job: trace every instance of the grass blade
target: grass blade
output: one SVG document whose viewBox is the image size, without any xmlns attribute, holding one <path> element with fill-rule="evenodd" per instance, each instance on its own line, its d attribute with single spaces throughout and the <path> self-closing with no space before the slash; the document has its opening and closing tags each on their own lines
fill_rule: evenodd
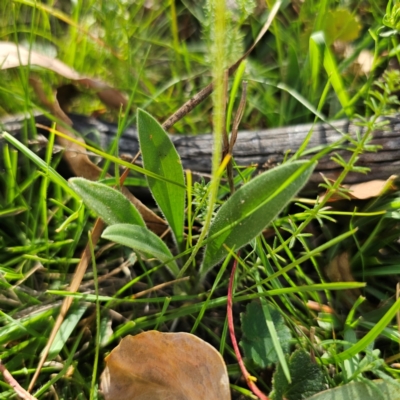
<svg viewBox="0 0 400 400">
<path fill-rule="evenodd" d="M 44 161 L 27 147 L 23 144 L 17 139 L 8 133 L 3 131 L 1 135 L 6 140 L 19 150 L 23 154 L 33 162 L 47 174 L 50 180 L 64 189 L 68 194 L 77 199 L 79 198 L 74 191 L 69 187 L 66 181 L 63 177 Z"/>
</svg>

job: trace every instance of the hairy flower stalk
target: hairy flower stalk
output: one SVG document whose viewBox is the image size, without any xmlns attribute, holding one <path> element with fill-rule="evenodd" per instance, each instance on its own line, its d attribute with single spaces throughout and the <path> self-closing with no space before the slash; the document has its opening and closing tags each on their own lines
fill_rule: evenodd
<svg viewBox="0 0 400 400">
<path fill-rule="evenodd" d="M 214 89 L 213 92 L 213 134 L 214 138 L 213 145 L 212 170 L 212 178 L 210 186 L 208 210 L 205 219 L 203 228 L 197 243 L 190 256 L 179 275 L 181 277 L 193 260 L 201 246 L 210 226 L 214 208 L 213 206 L 216 201 L 220 179 L 220 166 L 222 150 L 222 136 L 224 132 L 224 117 L 225 113 L 224 94 L 224 85 L 225 51 L 225 43 L 226 9 L 225 0 L 210 0 L 210 5 L 214 11 L 210 13 L 212 18 L 211 25 L 212 29 L 211 36 L 213 40 L 211 48 L 211 58 L 213 82 Z"/>
</svg>

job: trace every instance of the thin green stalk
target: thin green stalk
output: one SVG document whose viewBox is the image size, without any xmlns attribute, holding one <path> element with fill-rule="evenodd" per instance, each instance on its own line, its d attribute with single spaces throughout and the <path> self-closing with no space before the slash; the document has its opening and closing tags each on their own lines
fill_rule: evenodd
<svg viewBox="0 0 400 400">
<path fill-rule="evenodd" d="M 99 362 L 100 342 L 100 334 L 101 324 L 100 311 L 99 290 L 97 268 L 95 254 L 92 239 L 90 231 L 88 235 L 90 249 L 91 253 L 92 266 L 93 270 L 93 277 L 96 299 L 96 325 L 95 348 L 95 354 L 93 366 L 91 386 L 90 395 L 90 400 L 94 400 L 97 396 L 96 386 L 97 376 L 97 371 Z"/>
<path fill-rule="evenodd" d="M 11 153 L 9 146 L 6 144 L 3 149 L 3 154 L 5 173 L 5 181 L 7 190 L 5 197 L 5 204 L 11 205 L 15 195 L 16 177 L 13 172 L 13 169 Z"/>
<path fill-rule="evenodd" d="M 192 230 L 193 230 L 192 211 L 192 174 L 190 170 L 186 170 L 186 174 L 187 206 L 187 218 L 188 228 L 186 244 L 186 248 L 192 247 L 192 243 L 193 239 L 192 237 L 193 233 Z"/>
<path fill-rule="evenodd" d="M 171 299 L 170 297 L 166 297 L 161 311 L 160 314 L 160 318 L 162 318 L 168 309 Z M 158 330 L 159 329 L 160 321 L 158 318 L 156 321 L 156 323 L 153 329 L 156 330 Z"/>
<path fill-rule="evenodd" d="M 233 253 L 233 252 L 228 254 L 228 255 L 225 259 L 213 283 L 213 285 L 202 308 L 199 313 L 193 326 L 190 333 L 194 334 L 204 315 L 208 307 L 208 304 L 221 279 L 222 279 L 222 276 L 226 269 L 229 264 L 231 257 L 230 257 Z"/>
</svg>

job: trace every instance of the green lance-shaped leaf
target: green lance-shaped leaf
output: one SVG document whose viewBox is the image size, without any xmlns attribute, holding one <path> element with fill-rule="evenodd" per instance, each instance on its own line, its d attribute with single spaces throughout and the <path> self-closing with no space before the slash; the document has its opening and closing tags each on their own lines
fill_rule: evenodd
<svg viewBox="0 0 400 400">
<path fill-rule="evenodd" d="M 103 232 L 102 237 L 120 244 L 130 247 L 136 251 L 150 255 L 167 264 L 173 276 L 177 276 L 179 272 L 179 269 L 175 261 L 170 260 L 174 257 L 164 242 L 156 235 L 145 227 L 127 224 L 117 224 L 107 227 Z"/>
<path fill-rule="evenodd" d="M 204 258 L 200 272 L 202 278 L 207 272 L 228 254 L 224 244 L 229 248 L 237 250 L 248 243 L 265 229 L 297 192 L 304 186 L 311 174 L 315 165 L 307 161 L 297 161 L 285 164 L 264 173 L 258 176 L 242 187 L 220 208 L 208 233 L 208 243 L 206 247 Z"/>
<path fill-rule="evenodd" d="M 138 108 L 137 117 L 137 125 L 141 152 L 145 169 L 155 173 L 165 178 L 165 181 L 147 176 L 148 183 L 153 196 L 171 228 L 178 243 L 182 243 L 183 239 L 185 197 L 185 185 L 183 169 L 180 158 L 175 148 L 168 135 L 157 121 L 148 113 Z"/>
<path fill-rule="evenodd" d="M 400 396 L 399 383 L 388 375 L 386 379 L 366 380 L 363 382 L 357 382 L 353 381 L 345 385 L 322 391 L 308 398 L 307 400 L 374 400 L 381 399 L 400 400 Z"/>
<path fill-rule="evenodd" d="M 69 181 L 69 185 L 75 192 L 79 194 L 86 206 L 95 212 L 106 224 L 111 225 L 125 223 L 146 226 L 140 214 L 130 201 L 119 191 L 99 182 L 95 182 L 81 178 L 71 178 Z"/>
</svg>

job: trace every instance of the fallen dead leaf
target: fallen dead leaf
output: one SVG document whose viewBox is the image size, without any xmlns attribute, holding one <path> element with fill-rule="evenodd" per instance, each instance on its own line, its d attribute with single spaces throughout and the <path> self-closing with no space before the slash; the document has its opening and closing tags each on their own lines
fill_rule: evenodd
<svg viewBox="0 0 400 400">
<path fill-rule="evenodd" d="M 354 282 L 355 280 L 352 275 L 350 265 L 349 256 L 347 252 L 343 252 L 332 259 L 332 260 L 328 265 L 325 270 L 325 272 L 331 282 Z"/>
<path fill-rule="evenodd" d="M 348 252 L 343 252 L 332 259 L 325 269 L 325 272 L 328 278 L 332 282 L 356 282 L 352 274 L 349 256 Z M 357 289 L 350 289 L 343 292 L 347 295 L 343 297 L 343 301 L 344 301 L 350 304 L 351 303 L 361 296 L 361 290 Z"/>
<path fill-rule="evenodd" d="M 157 331 L 148 331 L 135 336 L 127 336 L 121 342 L 106 358 L 106 368 L 101 377 L 101 389 L 106 400 L 118 400 L 122 399 L 137 400 L 173 400 L 223 400 L 230 399 L 229 381 L 225 364 L 220 354 L 210 345 L 194 335 L 187 333 L 161 333 Z"/>
<path fill-rule="evenodd" d="M 395 190 L 396 188 L 394 182 L 398 177 L 395 175 L 391 175 L 386 181 L 382 180 L 370 180 L 372 181 L 351 185 L 344 185 L 349 191 L 349 195 L 353 198 L 362 200 L 380 196 L 386 192 L 390 190 Z"/>
<path fill-rule="evenodd" d="M 20 45 L 12 43 L 0 41 L 0 69 L 3 70 L 22 66 L 35 65 L 50 70 L 87 88 L 93 89 L 101 101 L 106 105 L 111 108 L 119 110 L 121 108 L 126 109 L 128 102 L 125 96 L 119 91 L 111 87 L 100 80 L 87 77 L 81 75 L 75 70 L 58 60 L 32 50 L 29 50 Z"/>
<path fill-rule="evenodd" d="M 396 175 L 392 175 L 386 180 L 373 180 L 366 182 L 356 184 L 348 185 L 341 185 L 342 188 L 346 189 L 346 196 L 350 198 L 350 199 L 363 200 L 381 196 L 388 191 L 395 190 L 397 189 L 395 182 L 398 177 Z M 328 202 L 332 202 L 336 201 L 343 200 L 343 197 L 339 194 L 335 194 L 329 198 Z M 321 202 L 325 195 L 320 196 L 320 200 Z"/>
</svg>

